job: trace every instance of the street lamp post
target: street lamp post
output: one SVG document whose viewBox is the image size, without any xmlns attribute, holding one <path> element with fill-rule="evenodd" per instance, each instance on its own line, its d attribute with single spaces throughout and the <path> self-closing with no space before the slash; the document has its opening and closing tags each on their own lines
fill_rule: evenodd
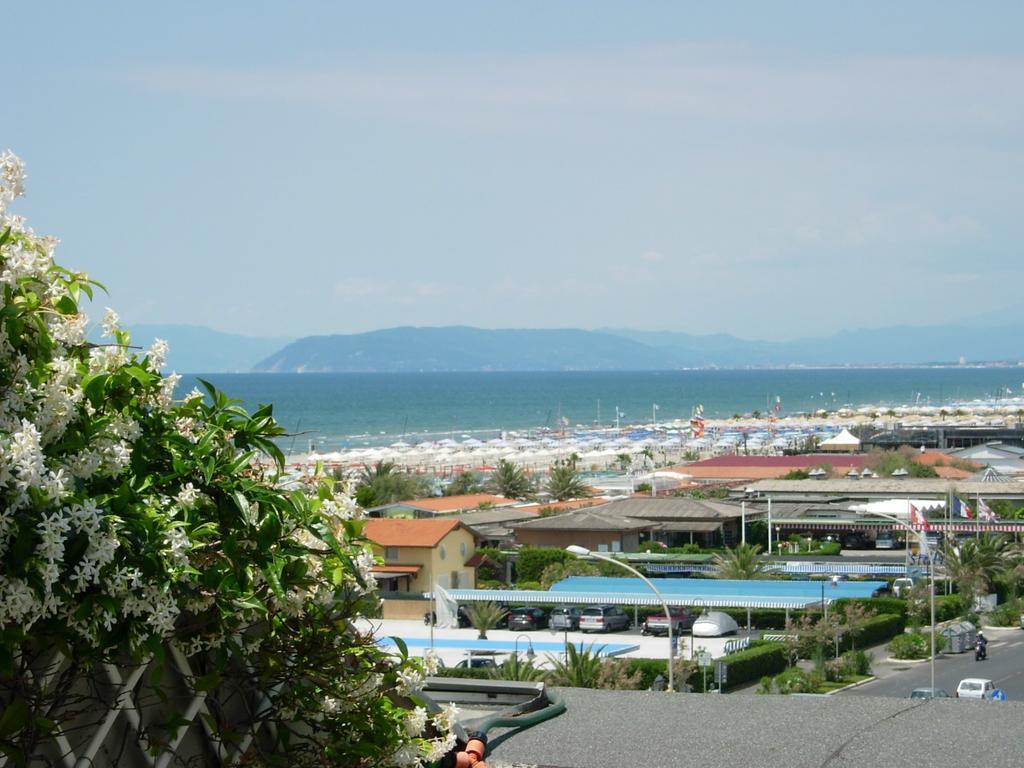
<svg viewBox="0 0 1024 768">
<path fill-rule="evenodd" d="M 636 569 L 626 563 L 601 553 L 591 551 L 578 545 L 571 545 L 566 548 L 568 552 L 583 557 L 593 557 L 616 565 L 630 572 L 642 580 L 656 596 L 661 603 L 668 623 L 669 654 L 668 659 L 668 691 L 674 691 L 674 658 L 673 621 L 668 606 L 660 592 L 651 581 Z"/>
<path fill-rule="evenodd" d="M 514 645 L 514 659 L 516 680 L 518 679 L 519 669 L 518 640 L 522 637 L 527 639 L 528 644 L 528 648 L 526 652 L 527 661 L 532 661 L 535 657 L 535 653 L 532 644 L 532 640 L 525 635 L 521 634 L 515 638 Z"/>
<path fill-rule="evenodd" d="M 916 530 L 906 522 L 892 515 L 878 512 L 871 512 L 872 516 L 885 518 L 897 524 L 911 534 L 918 538 L 920 551 L 928 554 L 928 561 L 930 592 L 931 653 L 930 658 L 930 685 L 934 692 L 935 685 L 936 626 L 935 611 L 935 597 L 934 564 L 926 537 L 922 531 Z M 862 511 L 857 513 L 864 515 L 868 513 Z"/>
</svg>

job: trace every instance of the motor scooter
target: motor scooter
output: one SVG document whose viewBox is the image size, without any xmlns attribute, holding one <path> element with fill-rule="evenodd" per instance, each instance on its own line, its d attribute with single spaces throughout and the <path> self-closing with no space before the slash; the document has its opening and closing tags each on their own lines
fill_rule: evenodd
<svg viewBox="0 0 1024 768">
<path fill-rule="evenodd" d="M 975 661 L 981 661 L 987 659 L 987 643 L 980 641 L 976 643 L 975 654 Z"/>
</svg>

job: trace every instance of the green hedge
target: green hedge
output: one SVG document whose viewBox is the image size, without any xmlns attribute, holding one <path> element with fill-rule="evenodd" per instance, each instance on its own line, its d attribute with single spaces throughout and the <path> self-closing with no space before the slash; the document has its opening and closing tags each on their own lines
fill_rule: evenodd
<svg viewBox="0 0 1024 768">
<path fill-rule="evenodd" d="M 780 642 L 763 641 L 751 644 L 748 648 L 726 655 L 723 659 L 728 667 L 726 688 L 730 688 L 757 680 L 765 676 L 777 674 L 788 667 L 785 645 Z"/>
<path fill-rule="evenodd" d="M 903 599 L 891 597 L 875 597 L 873 598 L 846 598 L 838 600 L 834 604 L 837 610 L 842 610 L 843 605 L 854 603 L 862 604 L 867 611 L 874 611 L 877 615 L 888 614 L 895 614 L 905 618 L 907 613 L 907 602 Z"/>
<path fill-rule="evenodd" d="M 659 674 L 665 677 L 667 673 L 667 664 L 666 660 L 651 659 L 645 658 L 629 658 L 624 660 L 627 662 L 627 674 L 631 675 L 637 671 L 641 671 L 641 677 L 637 687 L 642 690 L 648 689 Z"/>
<path fill-rule="evenodd" d="M 751 614 L 751 623 L 753 628 L 760 629 L 772 629 L 781 630 L 785 628 L 786 613 L 785 609 L 752 609 Z M 747 610 L 742 608 L 719 608 L 715 610 L 726 613 L 736 620 L 741 628 L 745 628 L 747 620 Z M 794 621 L 799 620 L 804 612 L 799 610 L 792 610 L 789 617 Z"/>
<path fill-rule="evenodd" d="M 936 618 L 937 622 L 949 621 L 960 617 L 964 612 L 964 606 L 960 595 L 954 594 L 946 595 L 936 596 L 935 602 Z"/>
<path fill-rule="evenodd" d="M 440 667 L 434 676 L 438 677 L 453 678 L 480 679 L 491 679 L 490 669 L 486 668 L 470 668 Z"/>
<path fill-rule="evenodd" d="M 849 650 L 854 647 L 859 648 L 864 648 L 887 641 L 903 632 L 906 625 L 905 616 L 889 613 L 876 615 L 867 621 L 863 629 L 857 636 L 855 640 L 847 635 L 842 636 L 840 644 L 840 651 Z"/>
<path fill-rule="evenodd" d="M 553 548 L 523 547 L 518 552 L 515 564 L 515 578 L 518 583 L 527 582 L 539 582 L 544 569 L 553 563 L 562 563 L 575 557 L 563 549 Z"/>
</svg>

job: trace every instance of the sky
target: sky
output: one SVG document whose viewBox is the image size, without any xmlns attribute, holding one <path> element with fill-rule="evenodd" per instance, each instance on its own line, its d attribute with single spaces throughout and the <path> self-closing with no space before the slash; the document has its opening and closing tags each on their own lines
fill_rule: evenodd
<svg viewBox="0 0 1024 768">
<path fill-rule="evenodd" d="M 933 324 L 1019 313 L 1024 262 L 1024 4 L 1013 2 L 544 2 L 57 3 L 5 2 L 6 94 L 0 142 L 27 162 L 27 196 L 15 207 L 37 231 L 61 238 L 58 261 L 102 281 L 109 290 L 93 315 L 112 305 L 128 323 L 188 323 L 259 337 L 351 333 L 402 325 L 471 325 L 490 328 L 623 327 L 782 340 L 857 328 Z"/>
</svg>

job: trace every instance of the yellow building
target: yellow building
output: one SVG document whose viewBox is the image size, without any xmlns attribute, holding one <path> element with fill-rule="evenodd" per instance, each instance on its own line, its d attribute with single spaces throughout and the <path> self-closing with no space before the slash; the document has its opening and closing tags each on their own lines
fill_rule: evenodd
<svg viewBox="0 0 1024 768">
<path fill-rule="evenodd" d="M 373 569 L 382 591 L 429 592 L 435 583 L 444 588 L 473 589 L 476 585 L 476 537 L 470 529 L 456 519 L 407 519 L 375 518 L 367 521 L 365 534 L 373 545 L 374 553 L 383 559 L 383 564 Z"/>
</svg>

